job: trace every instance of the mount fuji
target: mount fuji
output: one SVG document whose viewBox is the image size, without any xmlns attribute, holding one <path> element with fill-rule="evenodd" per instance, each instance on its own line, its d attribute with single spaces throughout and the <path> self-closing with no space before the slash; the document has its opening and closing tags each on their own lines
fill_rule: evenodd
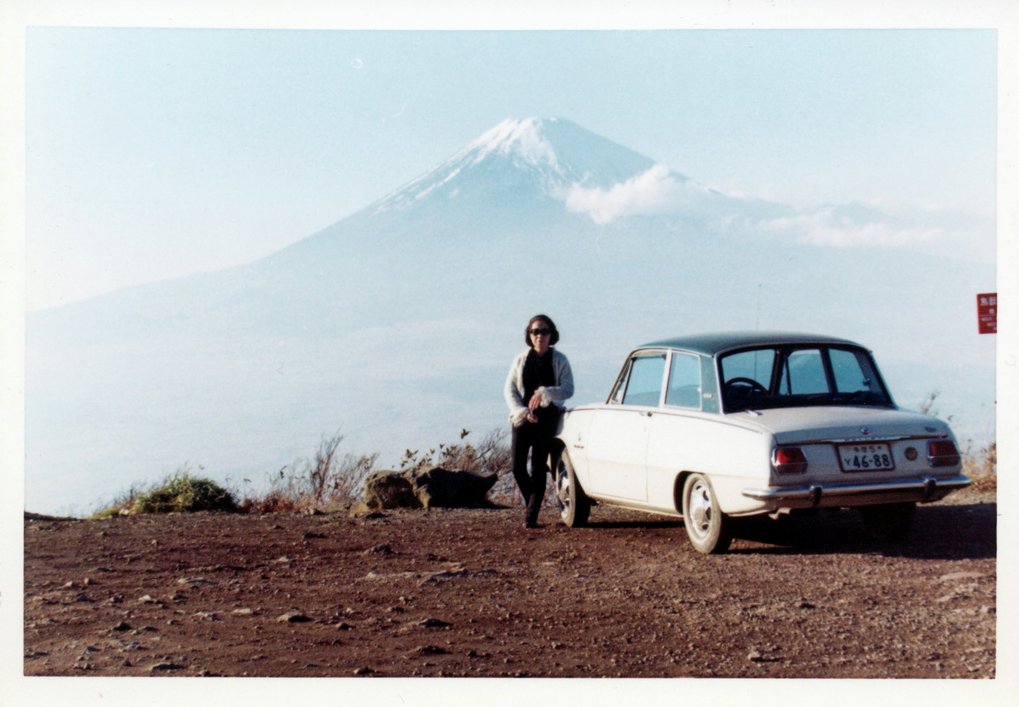
<svg viewBox="0 0 1019 707">
<path fill-rule="evenodd" d="M 806 214 L 789 205 L 727 195 L 566 120 L 530 118 L 500 122 L 431 171 L 360 211 L 269 256 L 232 269 L 133 287 L 28 316 L 26 363 L 26 507 L 39 512 L 83 513 L 131 485 L 156 480 L 187 462 L 233 485 L 262 482 L 270 473 L 315 449 L 322 436 L 340 430 L 349 453 L 380 452 L 382 465 L 395 464 L 406 448 L 427 448 L 452 437 L 463 427 L 483 433 L 505 424 L 501 387 L 511 358 L 523 345 L 523 324 L 537 311 L 552 315 L 563 335 L 559 346 L 574 363 L 578 404 L 603 397 L 626 351 L 645 340 L 710 329 L 765 328 L 801 329 L 856 338 L 873 347 L 903 405 L 915 404 L 934 389 L 979 431 L 993 424 L 994 370 L 972 343 L 943 348 L 944 341 L 967 342 L 971 296 L 994 281 L 994 263 L 947 258 L 915 245 L 932 230 L 853 203 Z M 834 230 L 845 238 L 877 231 L 896 236 L 835 246 L 816 237 Z"/>
</svg>

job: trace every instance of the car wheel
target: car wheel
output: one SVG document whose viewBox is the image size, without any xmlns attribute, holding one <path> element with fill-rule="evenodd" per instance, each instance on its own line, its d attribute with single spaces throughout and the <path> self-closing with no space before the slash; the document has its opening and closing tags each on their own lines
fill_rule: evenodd
<svg viewBox="0 0 1019 707">
<path fill-rule="evenodd" d="M 867 534 L 873 541 L 897 542 L 905 539 L 911 526 L 916 509 L 916 503 L 911 502 L 907 503 L 886 504 L 860 507 L 860 511 Z"/>
<path fill-rule="evenodd" d="M 557 466 L 555 484 L 555 492 L 557 504 L 560 509 L 560 516 L 563 523 L 570 527 L 579 527 L 586 524 L 589 516 L 590 508 L 590 502 L 577 480 L 574 470 L 565 451 L 564 450 Z"/>
<path fill-rule="evenodd" d="M 731 543 L 730 521 L 720 509 L 711 484 L 707 477 L 700 474 L 692 474 L 685 480 L 682 499 L 682 511 L 685 528 L 691 543 L 697 551 L 707 554 L 724 553 Z"/>
</svg>

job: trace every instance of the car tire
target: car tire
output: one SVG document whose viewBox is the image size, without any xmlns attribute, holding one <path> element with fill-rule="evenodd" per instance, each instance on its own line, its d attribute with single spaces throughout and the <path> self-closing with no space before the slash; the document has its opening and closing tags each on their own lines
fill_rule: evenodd
<svg viewBox="0 0 1019 707">
<path fill-rule="evenodd" d="M 557 504 L 560 509 L 560 517 L 563 523 L 569 527 L 582 527 L 587 523 L 590 511 L 590 502 L 579 483 L 567 453 L 563 451 L 556 469 L 555 482 L 555 493 Z"/>
<path fill-rule="evenodd" d="M 882 542 L 899 542 L 905 539 L 911 527 L 916 508 L 916 502 L 901 503 L 864 506 L 859 509 L 867 534 L 872 540 Z"/>
<path fill-rule="evenodd" d="M 722 554 L 728 549 L 732 539 L 730 530 L 731 520 L 721 511 L 710 480 L 702 474 L 692 474 L 684 481 L 682 499 L 682 512 L 684 524 L 690 542 L 697 551 L 706 554 Z"/>
</svg>

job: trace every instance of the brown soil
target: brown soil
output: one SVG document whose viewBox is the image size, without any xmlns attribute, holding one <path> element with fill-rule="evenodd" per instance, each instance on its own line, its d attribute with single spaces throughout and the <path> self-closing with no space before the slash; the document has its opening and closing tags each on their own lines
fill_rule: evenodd
<svg viewBox="0 0 1019 707">
<path fill-rule="evenodd" d="M 374 517 L 200 514 L 128 517 L 99 522 L 25 518 L 25 675 L 320 676 L 526 676 L 986 678 L 995 677 L 996 553 L 996 504 L 994 492 L 969 490 L 919 509 L 910 539 L 893 548 L 867 543 L 856 513 L 838 512 L 783 523 L 748 522 L 726 556 L 703 556 L 690 549 L 679 521 L 595 507 L 590 528 L 569 529 L 555 522 L 554 510 L 543 510 L 541 529 L 524 530 L 521 509 L 400 511 Z"/>
</svg>

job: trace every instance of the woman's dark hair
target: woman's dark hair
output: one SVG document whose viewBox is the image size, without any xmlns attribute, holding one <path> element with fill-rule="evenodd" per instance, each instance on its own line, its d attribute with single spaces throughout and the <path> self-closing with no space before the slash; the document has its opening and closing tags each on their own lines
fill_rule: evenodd
<svg viewBox="0 0 1019 707">
<path fill-rule="evenodd" d="M 553 321 L 546 314 L 539 314 L 532 317 L 529 321 L 525 330 L 525 342 L 528 347 L 532 346 L 530 335 L 530 330 L 533 324 L 537 321 L 542 321 L 546 323 L 551 330 L 550 341 L 550 346 L 555 345 L 559 340 L 559 333 Z"/>
</svg>

